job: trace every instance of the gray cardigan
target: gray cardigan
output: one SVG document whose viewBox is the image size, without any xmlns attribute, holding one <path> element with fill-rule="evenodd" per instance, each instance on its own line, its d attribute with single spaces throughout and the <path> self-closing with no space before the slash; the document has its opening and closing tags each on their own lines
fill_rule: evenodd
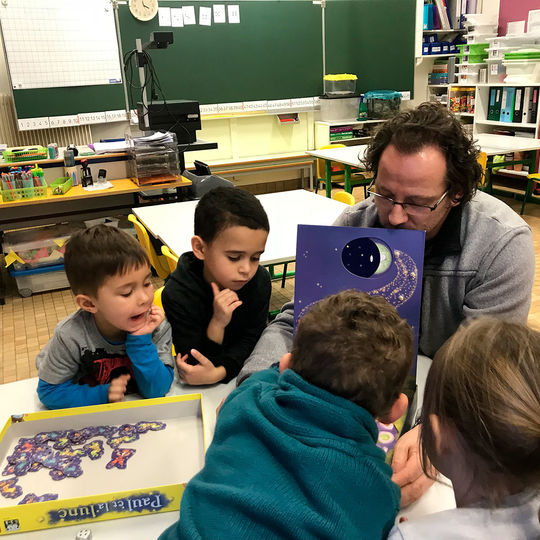
<svg viewBox="0 0 540 540">
<path fill-rule="evenodd" d="M 426 246 L 423 277 L 423 289 L 419 349 L 424 355 L 432 357 L 448 337 L 453 334 L 465 318 L 486 315 L 498 316 L 515 322 L 526 322 L 530 306 L 535 265 L 531 231 L 523 219 L 503 202 L 483 192 L 477 192 L 471 201 L 453 210 L 430 247 Z M 282 311 L 264 331 L 255 348 L 238 376 L 237 384 L 253 373 L 268 367 L 292 348 L 294 313 L 292 301 L 283 306 Z M 372 200 L 368 199 L 346 209 L 333 224 L 339 226 L 370 227 L 379 226 L 376 208 Z"/>
</svg>

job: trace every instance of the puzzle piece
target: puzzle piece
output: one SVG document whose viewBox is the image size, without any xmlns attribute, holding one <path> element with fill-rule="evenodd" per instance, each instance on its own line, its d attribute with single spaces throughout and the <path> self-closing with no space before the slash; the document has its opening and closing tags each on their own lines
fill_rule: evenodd
<svg viewBox="0 0 540 540">
<path fill-rule="evenodd" d="M 139 434 L 137 433 L 133 433 L 132 435 L 119 437 L 114 437 L 107 440 L 107 444 L 111 447 L 114 448 L 118 448 L 121 444 L 133 442 L 139 439 Z"/>
<path fill-rule="evenodd" d="M 18 485 L 17 486 L 18 478 L 16 477 L 6 480 L 0 481 L 0 494 L 7 498 L 15 498 L 19 497 L 22 493 L 22 487 Z"/>
<path fill-rule="evenodd" d="M 18 505 L 34 503 L 39 502 L 49 501 L 58 499 L 58 494 L 51 493 L 47 493 L 43 495 L 39 496 L 33 493 L 28 493 L 18 504 Z"/>
<path fill-rule="evenodd" d="M 115 467 L 119 469 L 126 469 L 127 461 L 136 453 L 136 449 L 126 449 L 128 448 L 120 449 L 118 448 L 112 451 L 111 460 L 107 463 L 106 468 L 109 469 Z"/>
<path fill-rule="evenodd" d="M 91 442 L 84 445 L 83 448 L 87 456 L 92 460 L 97 460 L 103 455 L 104 451 L 103 443 L 101 440 L 97 440 Z"/>
<path fill-rule="evenodd" d="M 135 427 L 139 433 L 145 433 L 150 430 L 155 431 L 162 430 L 166 428 L 166 423 L 157 421 L 142 421 L 137 423 Z"/>
</svg>

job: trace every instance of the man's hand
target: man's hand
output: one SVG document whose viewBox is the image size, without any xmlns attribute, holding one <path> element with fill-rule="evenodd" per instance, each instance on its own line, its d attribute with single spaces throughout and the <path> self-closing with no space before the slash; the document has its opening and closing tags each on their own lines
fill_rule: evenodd
<svg viewBox="0 0 540 540">
<path fill-rule="evenodd" d="M 165 315 L 163 309 L 155 305 L 152 305 L 142 324 L 140 328 L 133 332 L 132 331 L 132 335 L 143 335 L 152 333 L 161 323 L 164 319 Z"/>
<path fill-rule="evenodd" d="M 420 458 L 420 426 L 416 426 L 399 438 L 395 447 L 392 463 L 393 474 L 392 479 L 401 489 L 401 508 L 405 507 L 420 498 L 434 482 L 423 473 Z M 435 468 L 432 472 L 436 473 Z"/>
<path fill-rule="evenodd" d="M 127 385 L 131 377 L 129 374 L 124 374 L 112 380 L 110 383 L 108 394 L 108 402 L 110 403 L 119 402 L 123 401 L 127 387 Z"/>
<path fill-rule="evenodd" d="M 186 362 L 188 355 L 177 354 L 176 361 L 179 377 L 182 382 L 193 385 L 213 384 L 222 380 L 226 375 L 226 371 L 223 366 L 215 367 L 211 361 L 195 349 L 191 349 L 191 355 L 199 362 L 196 366 L 191 365 Z"/>
<path fill-rule="evenodd" d="M 213 316 L 212 318 L 214 323 L 223 329 L 229 324 L 234 310 L 242 304 L 235 292 L 229 289 L 224 289 L 220 291 L 219 286 L 213 282 L 211 284 L 214 296 L 213 307 Z"/>
</svg>

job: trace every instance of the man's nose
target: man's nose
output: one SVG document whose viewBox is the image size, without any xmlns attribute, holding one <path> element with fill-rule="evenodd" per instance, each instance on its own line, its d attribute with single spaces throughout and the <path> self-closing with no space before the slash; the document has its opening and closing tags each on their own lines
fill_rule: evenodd
<svg viewBox="0 0 540 540">
<path fill-rule="evenodd" d="M 408 221 L 408 215 L 401 205 L 397 204 L 394 204 L 388 215 L 388 219 L 389 223 L 393 226 L 398 226 L 403 224 Z"/>
</svg>

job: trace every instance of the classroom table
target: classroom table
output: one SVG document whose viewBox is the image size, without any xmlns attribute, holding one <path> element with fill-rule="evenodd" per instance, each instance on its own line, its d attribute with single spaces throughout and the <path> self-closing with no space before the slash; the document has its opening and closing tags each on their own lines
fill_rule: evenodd
<svg viewBox="0 0 540 540">
<path fill-rule="evenodd" d="M 529 166 L 529 175 L 536 171 L 537 152 L 540 148 L 540 139 L 490 134 L 477 134 L 477 141 L 482 151 L 486 153 L 488 158 L 485 173 L 485 190 L 492 193 L 493 189 L 491 176 L 493 168 L 504 167 L 508 165 L 521 164 L 525 164 Z M 519 152 L 524 152 L 528 151 L 530 155 L 527 159 L 516 160 L 512 159 L 494 163 L 493 159 L 495 155 L 504 155 L 508 153 Z M 525 205 L 532 193 L 533 183 L 533 179 L 527 179 L 527 183 L 520 212 L 520 216 L 524 213 Z"/>
<path fill-rule="evenodd" d="M 85 191 L 81 185 L 73 186 L 65 195 L 52 195 L 51 188 L 47 188 L 47 197 L 0 202 L 0 248 L 1 246 L 2 234 L 5 230 L 48 224 L 53 224 L 68 221 L 80 221 L 86 219 L 106 216 L 131 209 L 138 202 L 137 195 L 143 191 L 166 188 L 179 188 L 191 185 L 191 181 L 182 177 L 178 181 L 169 183 L 149 186 L 139 186 L 130 179 L 111 180 L 112 188 L 96 191 Z M 5 287 L 2 272 L 0 272 L 0 305 L 4 305 Z"/>
<path fill-rule="evenodd" d="M 91 530 L 93 540 L 147 540 L 156 538 L 166 528 L 178 519 L 178 512 L 163 513 L 62 527 L 17 534 L 15 538 L 22 540 L 72 540 L 80 529 L 87 528 Z M 0 426 L 12 414 L 19 414 L 45 410 L 36 393 L 38 378 L 31 378 L 0 386 Z M 176 377 L 167 396 L 195 393 L 201 393 L 203 397 L 203 413 L 205 428 L 205 441 L 208 446 L 213 436 L 216 419 L 215 411 L 220 402 L 235 388 L 235 380 L 225 384 L 219 384 L 201 387 L 184 386 Z M 419 500 L 399 513 L 411 519 L 427 514 L 456 507 L 452 489 L 446 482 L 434 484 Z M 431 361 L 428 357 L 419 356 L 417 373 L 418 395 L 423 396 L 425 381 Z M 132 400 L 138 396 L 131 396 Z"/>
<path fill-rule="evenodd" d="M 297 228 L 298 224 L 331 225 L 347 206 L 345 204 L 304 190 L 293 190 L 257 196 L 268 215 L 270 226 L 270 231 L 265 251 L 261 257 L 261 265 L 279 264 L 295 260 Z M 133 208 L 133 212 L 153 236 L 157 238 L 178 256 L 191 249 L 191 240 L 194 229 L 194 213 L 198 200 L 161 205 Z"/>
<path fill-rule="evenodd" d="M 306 151 L 308 154 L 316 158 L 325 159 L 326 197 L 331 198 L 331 164 L 333 160 L 344 165 L 344 190 L 349 193 L 352 193 L 351 178 L 351 167 L 362 167 L 361 162 L 368 145 L 356 145 L 352 146 L 340 147 L 330 149 Z"/>
<path fill-rule="evenodd" d="M 536 162 L 537 152 L 540 148 L 540 139 L 488 134 L 478 134 L 475 140 L 481 150 L 487 154 L 488 158 L 486 168 L 485 189 L 489 192 L 493 191 L 491 180 L 491 169 L 514 164 L 528 164 L 530 173 L 536 172 Z M 326 185 L 327 197 L 331 197 L 331 161 L 342 163 L 345 167 L 344 173 L 345 177 L 345 191 L 351 193 L 351 167 L 360 167 L 367 145 L 358 145 L 331 149 L 308 151 L 307 153 L 314 157 L 324 159 L 326 164 Z M 527 159 L 519 160 L 511 160 L 494 163 L 492 158 L 496 155 L 502 155 L 521 151 L 529 151 L 530 155 Z M 523 214 L 526 202 L 532 192 L 533 181 L 528 179 L 520 214 Z"/>
</svg>

